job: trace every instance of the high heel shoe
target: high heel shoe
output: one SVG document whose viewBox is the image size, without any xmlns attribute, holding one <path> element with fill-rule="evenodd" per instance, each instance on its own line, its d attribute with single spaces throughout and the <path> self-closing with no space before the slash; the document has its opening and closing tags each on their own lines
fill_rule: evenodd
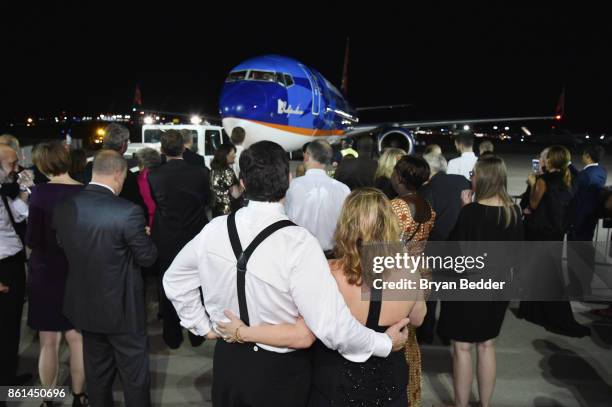
<svg viewBox="0 0 612 407">
<path fill-rule="evenodd" d="M 73 402 L 72 406 L 75 407 L 85 407 L 89 406 L 88 398 L 87 394 L 84 392 L 79 394 L 73 393 Z"/>
</svg>

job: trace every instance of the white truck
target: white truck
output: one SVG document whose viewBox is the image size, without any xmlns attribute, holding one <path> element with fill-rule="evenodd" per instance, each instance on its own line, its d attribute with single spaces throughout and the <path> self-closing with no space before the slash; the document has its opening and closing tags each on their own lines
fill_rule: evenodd
<svg viewBox="0 0 612 407">
<path fill-rule="evenodd" d="M 210 168 L 210 164 L 215 152 L 219 146 L 228 140 L 227 136 L 222 126 L 207 125 L 179 124 L 146 124 L 142 126 L 142 143 L 131 143 L 128 148 L 125 154 L 127 158 L 132 158 L 134 153 L 144 147 L 150 147 L 160 151 L 161 147 L 161 136 L 163 132 L 171 129 L 176 130 L 187 130 L 191 132 L 193 136 L 193 151 L 205 157 L 206 166 Z"/>
</svg>

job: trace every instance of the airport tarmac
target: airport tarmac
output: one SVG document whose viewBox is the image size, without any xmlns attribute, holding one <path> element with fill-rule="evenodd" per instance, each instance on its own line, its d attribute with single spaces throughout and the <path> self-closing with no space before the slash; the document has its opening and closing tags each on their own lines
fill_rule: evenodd
<svg viewBox="0 0 612 407">
<path fill-rule="evenodd" d="M 612 405 L 612 320 L 605 320 L 592 317 L 588 311 L 603 305 L 574 303 L 573 307 L 578 321 L 592 327 L 592 337 L 578 339 L 570 338 L 547 332 L 542 328 L 516 318 L 513 311 L 518 305 L 513 303 L 508 311 L 496 346 L 497 354 L 497 381 L 493 402 L 496 407 L 607 407 Z M 171 351 L 166 348 L 161 337 L 161 324 L 156 318 L 157 308 L 152 302 L 148 305 L 152 383 L 152 397 L 154 406 L 210 406 L 210 388 L 212 381 L 212 358 L 215 345 L 210 341 L 197 348 L 192 348 L 187 339 L 180 349 Z M 438 406 L 452 403 L 452 370 L 450 348 L 439 343 L 422 346 L 423 374 L 423 406 Z M 525 180 L 531 169 L 531 154 L 502 154 L 507 163 L 509 171 L 509 192 L 514 195 L 522 193 L 525 187 Z M 25 313 L 21 347 L 21 361 L 20 372 L 36 372 L 38 345 L 33 332 L 25 326 Z M 68 349 L 63 345 L 61 359 L 60 384 L 69 385 Z M 120 383 L 115 384 L 115 397 L 118 405 L 123 405 Z M 38 406 L 40 402 L 32 401 L 8 404 L 18 406 Z M 606 159 L 603 165 L 612 169 L 612 160 Z M 608 230 L 601 230 L 600 238 L 604 240 Z M 477 395 L 476 384 L 474 380 L 473 395 Z M 575 156 L 575 162 L 579 163 L 579 157 Z"/>
</svg>

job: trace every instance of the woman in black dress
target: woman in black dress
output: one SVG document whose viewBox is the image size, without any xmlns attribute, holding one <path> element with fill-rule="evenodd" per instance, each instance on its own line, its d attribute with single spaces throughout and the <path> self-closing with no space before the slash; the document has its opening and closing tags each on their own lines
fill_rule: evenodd
<svg viewBox="0 0 612 407">
<path fill-rule="evenodd" d="M 400 242 L 400 229 L 389 201 L 382 192 L 374 188 L 360 188 L 353 191 L 346 199 L 339 218 L 335 237 L 336 245 L 334 251 L 336 259 L 329 261 L 330 270 L 352 314 L 360 323 L 377 332 L 385 332 L 387 328 L 408 316 L 411 325 L 420 326 L 426 313 L 425 301 L 397 301 L 381 299 L 379 291 L 372 288 L 370 292 L 380 300 L 362 301 L 362 284 L 367 277 L 361 274 L 360 258 L 362 245 L 375 242 Z M 336 351 L 329 349 L 318 340 L 313 347 L 313 363 L 312 386 L 308 407 L 345 406 L 368 406 L 405 407 L 408 403 L 407 391 L 408 371 L 403 349 L 393 352 L 387 358 L 373 357 L 362 363 L 351 362 Z M 285 325 L 250 327 L 244 325 L 235 316 L 229 315 L 231 322 L 227 324 L 221 323 L 217 327 L 222 336 L 232 336 L 239 334 L 241 340 L 279 346 L 281 338 L 298 337 L 303 330 L 303 320 L 294 325 Z M 289 334 L 292 329 L 297 334 Z M 415 292 L 417 296 L 423 293 Z"/>
<path fill-rule="evenodd" d="M 508 301 L 453 302 L 443 301 L 440 316 L 438 330 L 441 335 L 453 340 L 453 380 L 455 396 L 455 407 L 468 406 L 473 377 L 471 350 L 476 343 L 478 362 L 478 387 L 481 406 L 488 407 L 491 401 L 496 377 L 496 362 L 494 340 L 499 334 L 508 305 Z M 488 155 L 479 159 L 474 168 L 472 180 L 473 191 L 465 191 L 461 198 L 464 204 L 450 239 L 454 241 L 523 241 L 523 228 L 520 219 L 520 210 L 513 202 L 507 191 L 507 181 L 506 168 L 502 159 L 494 155 Z"/>
<path fill-rule="evenodd" d="M 525 226 L 527 239 L 531 241 L 552 242 L 563 242 L 569 223 L 569 215 L 572 196 L 572 181 L 569 165 L 571 157 L 570 153 L 564 146 L 552 146 L 545 151 L 545 172 L 539 176 L 532 174 L 528 177 L 529 190 L 525 200 Z M 590 334 L 590 329 L 576 322 L 569 301 L 521 301 L 518 316 L 539 325 L 552 332 L 572 337 L 582 337 Z M 565 285 L 562 272 L 562 243 L 556 245 L 542 245 L 541 255 L 534 259 L 537 263 L 529 268 L 538 271 L 541 277 L 533 281 L 541 283 L 543 287 L 533 287 L 535 294 L 540 290 L 545 290 L 547 297 L 554 296 L 560 300 L 565 294 Z M 547 246 L 551 250 L 544 250 Z"/>
<path fill-rule="evenodd" d="M 40 344 L 39 373 L 42 386 L 48 388 L 56 387 L 59 368 L 59 349 L 63 333 L 70 349 L 70 371 L 74 396 L 73 406 L 87 406 L 87 398 L 84 392 L 84 373 L 82 336 L 62 314 L 63 297 L 68 270 L 68 264 L 64 252 L 58 245 L 55 231 L 52 226 L 53 209 L 57 203 L 82 189 L 82 185 L 70 177 L 68 173 L 71 161 L 69 153 L 61 143 L 57 142 L 38 144 L 33 153 L 33 161 L 37 168 L 49 178 L 49 183 L 34 186 L 30 199 L 29 216 L 26 237 L 26 244 L 32 251 L 29 261 L 28 292 L 29 303 L 28 312 L 28 325 L 33 329 L 39 331 Z M 53 403 L 47 401 L 42 404 L 48 406 Z"/>
</svg>

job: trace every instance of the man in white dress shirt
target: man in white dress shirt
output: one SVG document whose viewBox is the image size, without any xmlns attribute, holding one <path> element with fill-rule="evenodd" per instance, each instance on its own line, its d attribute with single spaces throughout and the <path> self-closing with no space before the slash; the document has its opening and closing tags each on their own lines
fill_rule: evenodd
<svg viewBox="0 0 612 407">
<path fill-rule="evenodd" d="M 478 158 L 476 156 L 473 151 L 474 135 L 469 132 L 462 132 L 455 137 L 455 145 L 457 150 L 460 154 L 460 157 L 453 159 L 448 162 L 447 174 L 453 174 L 462 175 L 469 180 L 471 179 L 470 173 L 473 169 Z"/>
<path fill-rule="evenodd" d="M 350 361 L 361 362 L 372 356 L 386 357 L 394 349 L 400 349 L 407 337 L 405 330 L 406 319 L 393 326 L 385 333 L 377 333 L 361 325 L 351 314 L 339 291 L 317 240 L 304 228 L 290 224 L 282 204 L 290 182 L 289 163 L 285 152 L 278 144 L 262 140 L 244 151 L 240 159 L 241 179 L 249 202 L 248 206 L 237 211 L 234 216 L 220 216 L 211 221 L 178 255 L 166 273 L 163 281 L 167 296 L 173 303 L 184 327 L 199 335 L 213 337 L 217 323 L 228 321 L 223 310 L 230 310 L 251 326 L 293 324 L 301 315 L 311 331 L 328 347 L 337 351 Z M 214 406 L 306 406 L 310 385 L 310 363 L 307 351 L 259 344 L 230 343 L 219 340 L 216 345 L 214 358 L 212 396 Z M 284 225 L 262 241 L 256 238 L 265 229 L 280 222 Z M 249 248 L 255 239 L 261 242 L 253 252 Z M 200 299 L 200 286 L 203 294 L 203 304 Z"/>
<path fill-rule="evenodd" d="M 328 176 L 325 171 L 326 165 L 330 163 L 333 155 L 333 149 L 327 141 L 317 140 L 308 144 L 304 157 L 304 163 L 306 170 L 305 176 L 294 179 L 291 183 L 285 199 L 285 210 L 289 219 L 298 225 L 304 227 L 316 237 L 328 257 L 334 246 L 334 235 L 338 218 L 345 199 L 350 193 L 348 186 Z"/>
<path fill-rule="evenodd" d="M 12 181 L 18 169 L 18 157 L 16 151 L 5 145 L 0 145 L 0 306 L 0 386 L 18 385 L 17 371 L 21 321 L 24 302 L 26 277 L 24 245 L 15 228 L 16 224 L 24 220 L 27 215 L 27 205 L 19 198 L 22 194 L 17 191 L 15 196 L 9 191 L 11 186 L 15 185 Z"/>
</svg>

